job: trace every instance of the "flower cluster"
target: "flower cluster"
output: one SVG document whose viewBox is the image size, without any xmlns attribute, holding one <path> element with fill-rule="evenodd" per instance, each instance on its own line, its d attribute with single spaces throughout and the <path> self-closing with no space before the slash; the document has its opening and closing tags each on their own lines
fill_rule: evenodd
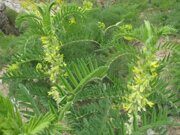
<svg viewBox="0 0 180 135">
<path fill-rule="evenodd" d="M 57 40 L 55 36 L 42 36 L 41 39 L 43 45 L 44 53 L 45 57 L 44 58 L 45 61 L 50 64 L 49 70 L 47 72 L 50 76 L 50 78 L 51 82 L 55 83 L 59 75 L 60 75 L 64 74 L 63 67 L 66 66 L 66 65 L 63 60 L 63 56 L 64 55 L 60 54 L 60 50 L 61 42 L 60 44 L 58 40 Z"/>
<path fill-rule="evenodd" d="M 93 5 L 94 4 L 89 1 L 84 0 L 86 1 L 83 2 L 83 8 L 86 10 L 91 10 L 93 6 Z"/>
<path fill-rule="evenodd" d="M 123 25 L 119 27 L 119 32 L 120 30 L 121 35 L 125 40 L 132 41 L 134 38 L 128 34 L 132 33 L 131 32 L 133 28 L 131 24 L 125 24 L 127 25 Z"/>
<path fill-rule="evenodd" d="M 48 93 L 49 95 L 53 97 L 53 98 L 57 103 L 58 104 L 60 97 L 59 93 L 54 85 L 54 83 L 58 82 L 58 77 L 63 75 L 65 74 L 64 70 L 63 70 L 66 65 L 63 59 L 63 55 L 61 53 L 60 55 L 61 44 L 57 38 L 55 36 L 51 35 L 52 36 L 42 36 L 41 39 L 43 47 L 44 53 L 44 62 L 46 63 L 45 66 L 42 66 L 39 62 L 39 64 L 37 64 L 37 68 L 43 69 L 41 68 L 43 67 L 45 72 L 45 74 L 46 72 L 49 76 L 52 83 L 52 85 L 51 89 Z"/>
<path fill-rule="evenodd" d="M 153 80 L 157 78 L 158 75 L 157 70 L 158 66 L 159 68 L 159 64 L 158 60 L 156 60 L 155 54 L 149 52 L 151 52 L 145 46 L 143 49 L 142 55 L 143 53 L 143 57 L 139 57 L 135 65 L 135 66 L 132 67 L 132 78 L 127 84 L 128 92 L 129 92 L 125 98 L 124 96 L 125 102 L 123 105 L 123 108 L 128 112 L 129 120 L 130 120 L 127 124 L 126 122 L 127 128 L 133 127 L 132 124 L 133 124 L 134 114 L 135 114 L 136 119 L 140 119 L 137 112 L 146 111 L 146 106 L 150 106 L 151 107 L 153 106 L 153 102 L 149 101 L 147 97 L 148 97 L 152 90 L 151 85 L 150 85 Z M 132 129 L 129 129 L 129 134 L 131 133 Z"/>
<path fill-rule="evenodd" d="M 105 25 L 103 22 L 98 22 L 98 28 L 102 29 L 103 30 L 104 30 L 106 26 Z"/>
<path fill-rule="evenodd" d="M 24 9 L 29 10 L 32 11 L 30 10 L 36 11 L 37 9 L 36 3 L 34 1 L 30 0 L 23 0 L 25 1 L 20 1 L 20 3 L 23 8 Z"/>
</svg>

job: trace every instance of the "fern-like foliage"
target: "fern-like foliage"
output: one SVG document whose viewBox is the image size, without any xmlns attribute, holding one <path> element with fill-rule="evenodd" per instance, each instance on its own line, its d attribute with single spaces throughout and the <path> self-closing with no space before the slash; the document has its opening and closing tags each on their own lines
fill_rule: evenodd
<svg viewBox="0 0 180 135">
<path fill-rule="evenodd" d="M 28 64 L 18 65 L 17 64 L 17 68 L 11 70 L 9 67 L 9 71 L 5 74 L 3 78 L 5 79 L 3 80 L 12 79 L 16 79 L 25 80 L 32 79 L 30 80 L 37 79 L 43 79 L 48 77 L 43 73 L 38 71 L 37 71 L 35 67 L 32 67 L 33 64 L 29 63 Z M 13 69 L 13 65 L 11 65 L 12 67 Z"/>
<path fill-rule="evenodd" d="M 73 62 L 71 66 L 71 68 L 67 68 L 66 70 L 69 78 L 61 77 L 61 80 L 64 85 L 66 89 L 65 90 L 69 93 L 77 94 L 88 82 L 94 79 L 96 79 L 104 77 L 107 71 L 108 67 L 109 66 L 98 66 L 98 64 L 96 60 L 94 61 L 90 59 L 89 59 L 87 63 L 86 64 L 84 60 L 78 60 L 77 62 Z M 70 81 L 67 81 L 68 80 Z"/>
<path fill-rule="evenodd" d="M 154 129 L 158 127 L 170 125 L 174 125 L 178 124 L 174 122 L 169 118 L 168 119 L 169 109 L 167 106 L 163 106 L 164 109 L 162 109 L 162 106 L 157 106 L 159 107 L 154 107 L 150 109 L 146 112 L 142 113 L 142 123 L 134 123 L 134 128 L 133 135 L 141 135 L 146 134 L 148 129 Z"/>
<path fill-rule="evenodd" d="M 59 92 L 62 96 L 59 100 L 58 102 L 60 103 L 62 110 L 60 113 L 59 119 L 62 119 L 64 115 L 65 112 L 70 108 L 74 101 L 76 97 L 83 89 L 89 82 L 94 80 L 101 79 L 107 74 L 108 66 L 98 66 L 97 61 L 94 61 L 92 60 L 90 58 L 86 64 L 84 60 L 78 60 L 77 62 L 73 62 L 70 68 L 67 67 L 66 70 L 68 77 L 61 76 L 60 78 L 61 82 L 58 86 L 58 90 Z M 65 87 L 62 87 L 63 86 Z"/>
<path fill-rule="evenodd" d="M 44 132 L 46 128 L 48 128 L 51 124 L 51 123 L 54 119 L 55 118 L 54 115 L 50 114 L 44 114 L 46 115 L 42 115 L 38 117 L 34 117 L 30 119 L 28 123 L 25 124 L 24 129 L 25 134 L 29 135 L 34 134 L 32 135 L 45 134 L 42 132 Z"/>
<path fill-rule="evenodd" d="M 74 103 L 74 105 L 70 112 L 67 116 L 70 123 L 75 130 L 76 134 L 88 134 L 88 135 L 92 134 L 96 135 L 101 134 L 111 134 L 122 124 L 117 125 L 117 127 L 113 127 L 112 123 L 115 124 L 113 120 L 116 118 L 116 122 L 121 122 L 120 119 L 118 112 L 119 113 L 118 109 L 115 108 L 117 101 L 118 96 L 122 93 L 121 89 L 118 89 L 118 87 L 106 86 L 107 85 L 100 83 L 102 82 L 96 82 L 93 86 L 90 84 L 86 87 L 84 89 L 81 93 L 79 93 Z M 114 109 L 113 107 L 114 104 Z"/>
<path fill-rule="evenodd" d="M 29 135 L 35 135 L 44 134 L 46 131 L 48 134 L 49 130 L 50 132 L 59 130 L 57 129 L 53 125 L 52 123 L 54 122 L 55 116 L 52 114 L 48 113 L 44 115 L 41 115 L 33 117 L 28 121 L 26 122 L 24 122 L 24 120 L 21 116 L 16 106 L 16 105 L 13 104 L 11 100 L 1 95 L 0 96 L 0 133 L 4 135 L 22 135 L 20 134 Z M 49 129 L 50 126 L 55 128 Z"/>
<path fill-rule="evenodd" d="M 22 121 L 20 114 L 18 111 L 16 106 L 14 106 L 10 100 L 11 99 L 6 98 L 1 95 L 0 96 L 0 133 L 3 134 L 9 134 L 16 135 L 21 133 Z"/>
</svg>

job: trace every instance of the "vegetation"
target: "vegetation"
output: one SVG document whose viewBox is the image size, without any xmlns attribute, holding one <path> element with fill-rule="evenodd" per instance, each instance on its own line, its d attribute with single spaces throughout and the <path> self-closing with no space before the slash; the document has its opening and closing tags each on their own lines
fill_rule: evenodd
<svg viewBox="0 0 180 135">
<path fill-rule="evenodd" d="M 58 135 L 62 134 L 89 135 L 140 135 L 148 134 L 149 131 L 163 135 L 168 133 L 168 126 L 179 126 L 179 124 L 172 119 L 179 116 L 179 81 L 180 76 L 179 67 L 179 55 L 180 48 L 178 39 L 179 37 L 179 27 L 178 18 L 171 14 L 179 14 L 178 9 L 179 1 L 173 0 L 162 1 L 132 0 L 126 0 L 116 1 L 116 4 L 103 1 L 99 3 L 95 1 L 89 1 L 65 2 L 58 0 L 51 3 L 47 1 L 41 2 L 26 1 L 21 3 L 25 11 L 17 16 L 16 20 L 16 24 L 19 29 L 21 34 L 17 37 L 10 35 L 1 34 L 0 41 L 0 49 L 2 60 L 1 65 L 5 65 L 6 73 L 1 77 L 4 83 L 8 84 L 9 92 L 7 97 L 0 95 L 0 134 L 5 135 Z M 12 50 L 13 57 L 9 51 Z"/>
</svg>

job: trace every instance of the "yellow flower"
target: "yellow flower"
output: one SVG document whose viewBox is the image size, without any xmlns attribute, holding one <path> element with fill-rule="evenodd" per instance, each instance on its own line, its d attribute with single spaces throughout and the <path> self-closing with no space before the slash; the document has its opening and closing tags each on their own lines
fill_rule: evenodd
<svg viewBox="0 0 180 135">
<path fill-rule="evenodd" d="M 23 8 L 28 10 L 29 9 L 34 10 L 32 11 L 36 11 L 36 9 L 37 7 L 35 2 L 31 0 L 23 0 L 25 1 L 20 1 L 20 3 Z"/>
<path fill-rule="evenodd" d="M 105 24 L 102 22 L 98 22 L 98 27 L 101 29 L 105 29 Z"/>
<path fill-rule="evenodd" d="M 89 1 L 84 0 L 86 1 L 83 2 L 83 8 L 87 10 L 91 10 L 93 6 L 93 3 Z"/>
<path fill-rule="evenodd" d="M 131 24 L 127 24 L 120 27 L 122 30 L 128 30 L 126 31 L 132 30 L 132 25 Z"/>
<path fill-rule="evenodd" d="M 51 89 L 48 93 L 48 95 L 52 96 L 55 101 L 58 101 L 60 97 L 58 90 L 57 92 L 57 87 L 53 86 L 55 87 L 51 87 Z"/>
<path fill-rule="evenodd" d="M 147 47 L 143 47 L 143 52 L 146 52 L 147 51 Z"/>
<path fill-rule="evenodd" d="M 152 75 L 153 77 L 157 77 L 158 74 L 155 72 L 153 72 Z"/>
<path fill-rule="evenodd" d="M 154 68 L 160 67 L 159 66 L 159 65 L 158 61 L 155 61 L 151 62 L 150 66 Z"/>
<path fill-rule="evenodd" d="M 135 67 L 134 67 L 132 71 L 136 74 L 137 74 L 141 73 L 141 70 L 139 68 Z"/>
<path fill-rule="evenodd" d="M 132 25 L 131 24 L 127 24 L 126 26 L 125 24 L 125 28 L 128 30 L 132 30 Z"/>
<path fill-rule="evenodd" d="M 148 101 L 147 101 L 147 103 L 151 108 L 154 104 L 155 103 Z"/>
<path fill-rule="evenodd" d="M 72 17 L 69 19 L 69 23 L 72 24 L 76 24 L 76 21 L 74 17 Z"/>
<path fill-rule="evenodd" d="M 124 36 L 124 39 L 129 40 L 127 41 L 131 41 L 135 39 L 134 38 L 129 36 Z"/>
<path fill-rule="evenodd" d="M 48 40 L 49 39 L 45 36 L 43 36 L 42 35 L 41 40 L 43 44 L 47 44 Z"/>
<path fill-rule="evenodd" d="M 13 64 L 8 67 L 8 71 L 12 71 L 17 70 L 19 69 L 19 65 L 17 64 Z"/>
<path fill-rule="evenodd" d="M 63 0 L 56 0 L 56 3 L 61 4 L 63 3 Z"/>
<path fill-rule="evenodd" d="M 42 71 L 42 64 L 40 63 L 39 62 L 36 66 L 36 70 L 38 71 Z"/>
</svg>

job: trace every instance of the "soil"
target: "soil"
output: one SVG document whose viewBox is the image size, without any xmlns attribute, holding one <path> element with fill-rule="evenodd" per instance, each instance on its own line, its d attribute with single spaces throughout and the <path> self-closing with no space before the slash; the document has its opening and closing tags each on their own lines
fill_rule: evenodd
<svg viewBox="0 0 180 135">
<path fill-rule="evenodd" d="M 8 94 L 8 87 L 5 83 L 4 85 L 1 78 L 0 80 L 0 93 L 1 93 L 5 96 L 9 95 Z M 0 73 L 0 78 L 2 76 L 5 71 L 6 70 L 1 70 Z"/>
<path fill-rule="evenodd" d="M 175 126 L 177 127 L 169 127 L 168 131 L 168 135 L 180 135 L 180 126 Z M 178 123 L 180 123 L 180 119 L 178 118 L 174 118 L 174 122 L 175 121 Z"/>
</svg>

